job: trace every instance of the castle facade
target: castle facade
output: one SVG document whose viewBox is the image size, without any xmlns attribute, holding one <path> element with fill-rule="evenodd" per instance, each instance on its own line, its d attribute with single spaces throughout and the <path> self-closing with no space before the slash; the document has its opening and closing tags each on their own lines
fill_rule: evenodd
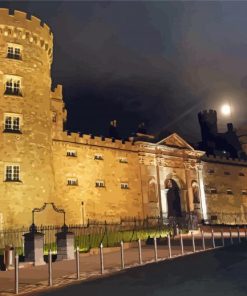
<svg viewBox="0 0 247 296">
<path fill-rule="evenodd" d="M 25 13 L 16 10 L 12 16 L 7 9 L 0 9 L 0 187 L 0 228 L 16 227 L 32 224 L 32 209 L 41 207 L 45 202 L 53 202 L 57 207 L 66 210 L 66 223 L 86 223 L 87 219 L 117 221 L 125 217 L 144 218 L 148 216 L 180 216 L 184 213 L 193 211 L 202 219 L 208 219 L 210 215 L 219 220 L 226 213 L 244 221 L 247 210 L 247 162 L 219 157 L 206 156 L 205 152 L 195 149 L 175 133 L 159 142 L 151 143 L 144 137 L 139 137 L 126 141 L 67 132 L 63 128 L 67 115 L 62 96 L 62 87 L 60 84 L 51 92 L 51 66 L 53 55 L 53 36 L 48 26 L 32 15 L 29 20 Z M 62 218 L 56 213 L 49 209 L 36 215 L 36 224 L 62 224 Z M 237 221 L 229 217 L 232 223 Z"/>
</svg>

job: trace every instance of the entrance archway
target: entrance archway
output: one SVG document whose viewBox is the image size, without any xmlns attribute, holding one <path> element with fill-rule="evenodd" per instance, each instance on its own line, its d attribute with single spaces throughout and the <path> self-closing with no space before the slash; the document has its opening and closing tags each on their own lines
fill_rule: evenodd
<svg viewBox="0 0 247 296">
<path fill-rule="evenodd" d="M 182 215 L 181 207 L 180 190 L 178 185 L 175 180 L 171 179 L 167 179 L 166 182 L 165 186 L 167 190 L 167 204 L 168 218 L 171 217 L 181 217 Z"/>
</svg>

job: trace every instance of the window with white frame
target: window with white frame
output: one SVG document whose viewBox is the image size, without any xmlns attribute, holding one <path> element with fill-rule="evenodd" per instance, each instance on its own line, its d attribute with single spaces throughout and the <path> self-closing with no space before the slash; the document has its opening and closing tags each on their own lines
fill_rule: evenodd
<svg viewBox="0 0 247 296">
<path fill-rule="evenodd" d="M 232 195 L 233 193 L 234 192 L 230 189 L 226 189 L 228 190 L 226 191 L 228 195 Z"/>
<path fill-rule="evenodd" d="M 101 154 L 95 154 L 94 156 L 94 160 L 103 160 L 103 155 Z"/>
<path fill-rule="evenodd" d="M 18 114 L 6 113 L 4 115 L 4 131 L 19 132 L 21 131 L 21 122 L 22 120 L 21 115 Z"/>
<path fill-rule="evenodd" d="M 126 182 L 121 182 L 120 185 L 121 189 L 129 189 L 129 184 Z"/>
<path fill-rule="evenodd" d="M 76 178 L 68 178 L 67 181 L 67 185 L 72 186 L 77 186 L 78 184 L 78 179 Z"/>
<path fill-rule="evenodd" d="M 7 58 L 21 60 L 21 58 L 22 46 L 17 44 L 9 43 L 8 42 L 7 57 Z"/>
<path fill-rule="evenodd" d="M 104 180 L 96 180 L 95 186 L 98 187 L 105 187 L 105 183 Z"/>
<path fill-rule="evenodd" d="M 76 157 L 77 155 L 77 154 L 76 150 L 67 150 L 67 156 L 70 157 Z"/>
<path fill-rule="evenodd" d="M 119 157 L 119 162 L 122 163 L 128 163 L 128 161 L 126 157 L 121 157 L 120 159 Z"/>
<path fill-rule="evenodd" d="M 5 181 L 20 181 L 20 165 L 14 164 L 10 164 L 5 166 Z"/>
<path fill-rule="evenodd" d="M 21 81 L 21 77 L 12 75 L 6 75 L 4 76 L 5 86 L 5 95 L 9 95 L 22 96 Z"/>
</svg>

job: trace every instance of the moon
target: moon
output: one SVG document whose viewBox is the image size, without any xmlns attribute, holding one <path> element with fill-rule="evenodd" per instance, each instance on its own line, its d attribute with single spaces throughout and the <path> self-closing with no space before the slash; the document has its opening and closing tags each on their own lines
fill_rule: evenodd
<svg viewBox="0 0 247 296">
<path fill-rule="evenodd" d="M 227 116 L 231 114 L 231 108 L 229 104 L 225 104 L 223 105 L 222 105 L 221 109 L 221 113 L 225 116 Z"/>
</svg>

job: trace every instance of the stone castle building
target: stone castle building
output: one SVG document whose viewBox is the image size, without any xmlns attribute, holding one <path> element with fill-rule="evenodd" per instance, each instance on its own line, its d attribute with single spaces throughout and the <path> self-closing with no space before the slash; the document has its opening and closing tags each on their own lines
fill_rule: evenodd
<svg viewBox="0 0 247 296">
<path fill-rule="evenodd" d="M 25 13 L 16 10 L 12 16 L 7 9 L 0 9 L 0 155 L 0 227 L 14 227 L 31 224 L 31 213 L 33 208 L 40 207 L 46 202 L 54 202 L 56 206 L 66 211 L 67 223 L 85 223 L 87 219 L 117 221 L 121 218 L 128 217 L 144 218 L 148 216 L 179 216 L 186 212 L 195 211 L 200 218 L 206 219 L 213 215 L 214 219 L 219 219 L 224 213 L 233 214 L 243 220 L 247 211 L 247 165 L 245 161 L 206 156 L 204 152 L 195 149 L 175 133 L 156 143 L 150 143 L 149 138 L 144 135 L 138 135 L 133 139 L 125 141 L 66 132 L 62 129 L 67 115 L 62 96 L 62 87 L 60 84 L 51 92 L 51 66 L 53 55 L 53 36 L 48 26 L 32 15 L 29 20 Z M 36 224 L 62 224 L 61 216 L 48 209 L 37 215 Z"/>
</svg>

